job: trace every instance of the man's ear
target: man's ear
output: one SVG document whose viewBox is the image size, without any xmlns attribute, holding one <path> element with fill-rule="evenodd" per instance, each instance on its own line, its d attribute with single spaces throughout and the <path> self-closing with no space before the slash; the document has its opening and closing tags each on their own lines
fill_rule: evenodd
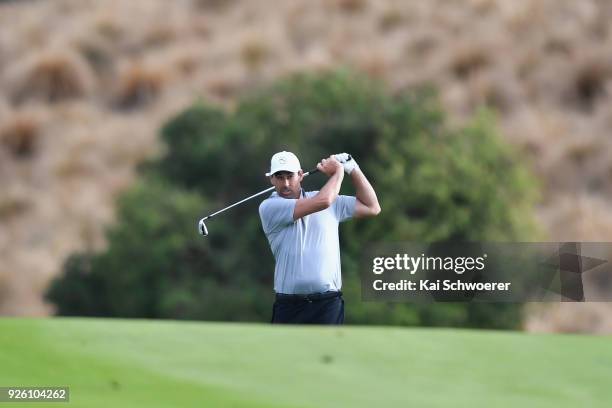
<svg viewBox="0 0 612 408">
<path fill-rule="evenodd" d="M 304 173 L 303 170 L 300 169 L 298 173 L 299 178 L 299 182 L 301 183 L 304 177 Z"/>
<path fill-rule="evenodd" d="M 272 175 L 268 177 L 271 185 L 274 185 L 273 180 L 273 175 Z"/>
</svg>

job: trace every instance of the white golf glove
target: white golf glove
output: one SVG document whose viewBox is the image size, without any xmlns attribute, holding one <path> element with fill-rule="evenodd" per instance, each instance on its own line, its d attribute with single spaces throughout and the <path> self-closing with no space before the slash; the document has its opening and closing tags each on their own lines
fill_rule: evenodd
<svg viewBox="0 0 612 408">
<path fill-rule="evenodd" d="M 359 166 L 355 160 L 355 159 L 351 157 L 348 153 L 340 153 L 334 155 L 337 160 L 341 163 L 342 163 L 345 173 L 350 175 L 354 169 L 359 168 Z"/>
</svg>

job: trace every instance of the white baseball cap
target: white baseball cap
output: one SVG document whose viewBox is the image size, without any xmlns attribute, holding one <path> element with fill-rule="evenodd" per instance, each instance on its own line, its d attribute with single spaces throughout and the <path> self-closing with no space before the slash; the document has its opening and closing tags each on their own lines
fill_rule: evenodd
<svg viewBox="0 0 612 408">
<path fill-rule="evenodd" d="M 296 173 L 301 170 L 301 166 L 299 161 L 296 155 L 290 152 L 285 151 L 281 151 L 273 155 L 271 159 L 270 172 L 265 174 L 266 176 L 270 176 L 277 172 L 282 171 L 286 171 Z"/>
</svg>

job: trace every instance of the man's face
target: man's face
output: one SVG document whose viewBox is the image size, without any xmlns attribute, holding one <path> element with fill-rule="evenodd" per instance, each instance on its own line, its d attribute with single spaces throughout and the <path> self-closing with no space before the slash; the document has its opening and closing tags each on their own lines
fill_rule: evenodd
<svg viewBox="0 0 612 408">
<path fill-rule="evenodd" d="M 303 176 L 303 172 L 301 169 L 298 173 L 294 173 L 285 171 L 281 171 L 274 174 L 270 177 L 271 183 L 275 187 L 276 191 L 281 197 L 286 198 L 294 198 L 296 199 L 300 197 L 301 183 Z"/>
</svg>

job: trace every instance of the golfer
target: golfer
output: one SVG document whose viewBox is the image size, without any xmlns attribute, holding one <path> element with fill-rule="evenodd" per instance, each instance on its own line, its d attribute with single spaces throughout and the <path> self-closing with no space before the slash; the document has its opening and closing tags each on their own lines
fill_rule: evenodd
<svg viewBox="0 0 612 408">
<path fill-rule="evenodd" d="M 260 204 L 259 211 L 263 229 L 275 258 L 274 289 L 276 296 L 273 308 L 272 323 L 340 324 L 344 323 L 344 302 L 341 291 L 342 286 L 338 230 L 339 223 L 354 217 L 358 218 L 378 215 L 381 210 L 374 190 L 354 159 L 345 153 L 330 156 L 317 164 L 317 169 L 328 177 L 326 184 L 318 191 L 304 191 L 301 186 L 304 175 L 297 157 L 291 152 L 283 151 L 272 155 L 270 170 L 267 174 L 276 191 Z M 356 196 L 338 195 L 346 171 L 356 189 Z"/>
</svg>

